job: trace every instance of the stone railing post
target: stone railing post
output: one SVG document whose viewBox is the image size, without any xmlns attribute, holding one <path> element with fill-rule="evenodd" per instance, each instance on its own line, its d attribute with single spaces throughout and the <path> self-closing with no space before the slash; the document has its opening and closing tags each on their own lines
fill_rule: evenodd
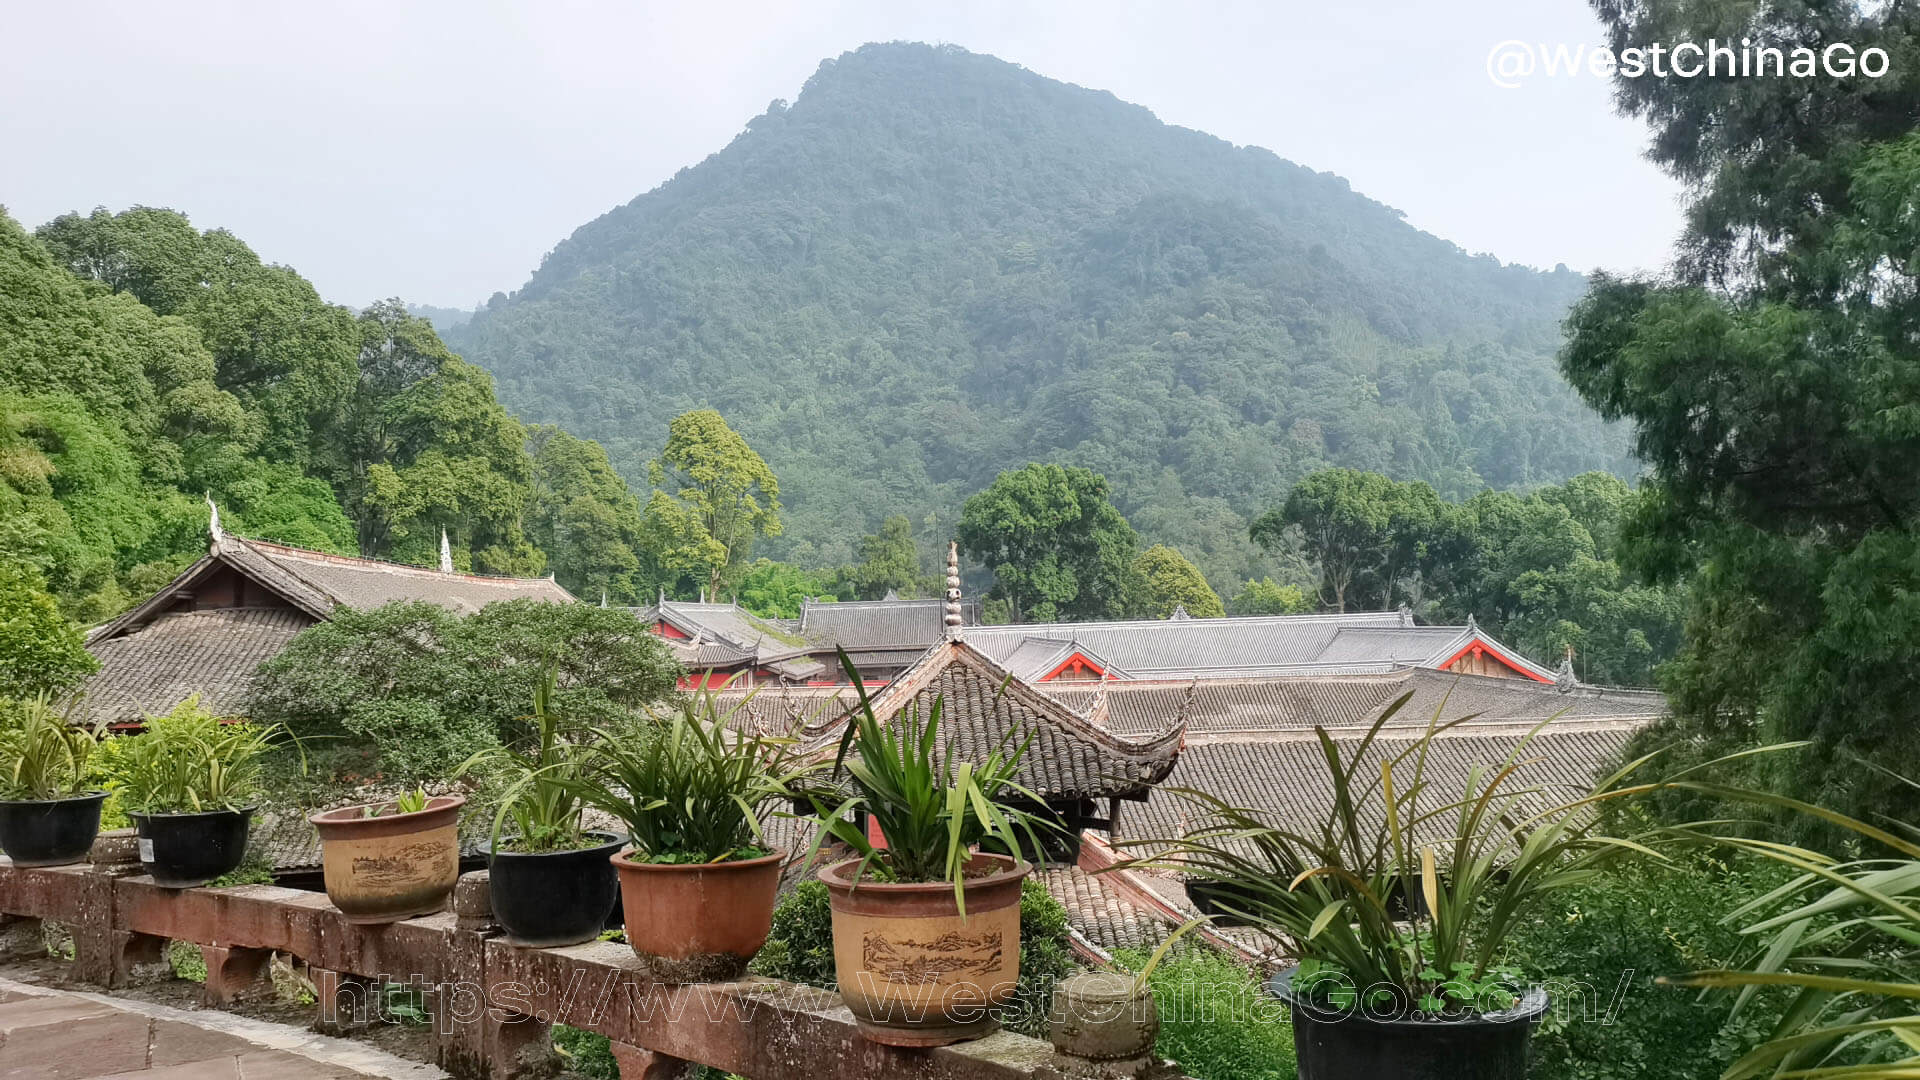
<svg viewBox="0 0 1920 1080">
<path fill-rule="evenodd" d="M 532 1080 L 557 1072 L 557 1061 L 550 1044 L 551 1021 L 506 1010 L 485 999 L 485 944 L 497 929 L 491 909 L 489 873 L 483 870 L 462 874 L 451 897 L 456 928 L 451 932 L 447 983 L 434 991 L 436 1058 L 440 1066 L 456 1076 L 478 1080 Z"/>
</svg>

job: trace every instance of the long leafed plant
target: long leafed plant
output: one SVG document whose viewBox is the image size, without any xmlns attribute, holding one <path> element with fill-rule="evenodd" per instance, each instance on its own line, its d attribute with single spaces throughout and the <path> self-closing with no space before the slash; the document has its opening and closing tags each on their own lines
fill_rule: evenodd
<svg viewBox="0 0 1920 1080">
<path fill-rule="evenodd" d="M 166 714 L 148 716 L 142 733 L 117 737 L 108 744 L 108 785 L 128 811 L 146 813 L 182 813 L 246 809 L 258 798 L 262 787 L 262 758 L 274 746 L 276 730 L 244 722 L 226 723 L 200 706 L 196 695 Z"/>
<path fill-rule="evenodd" d="M 792 785 L 813 769 L 794 755 L 794 740 L 735 731 L 711 690 L 682 699 L 676 711 L 634 731 L 595 730 L 582 774 L 564 785 L 590 805 L 624 822 L 639 861 L 666 863 L 712 863 L 764 853 L 760 819 L 775 803 L 793 797 Z"/>
<path fill-rule="evenodd" d="M 1651 788 L 1623 783 L 1644 758 L 1569 798 L 1551 786 L 1523 782 L 1530 747 L 1552 718 L 1529 731 L 1499 762 L 1477 764 L 1443 790 L 1433 769 L 1440 739 L 1473 716 L 1442 723 L 1439 710 L 1403 747 L 1379 738 L 1412 695 L 1404 695 L 1385 709 L 1355 746 L 1346 751 L 1320 726 L 1314 733 L 1332 796 L 1317 825 L 1290 829 L 1206 792 L 1185 788 L 1169 789 L 1194 807 L 1200 825 L 1181 837 L 1123 842 L 1124 846 L 1158 848 L 1152 855 L 1120 862 L 1114 869 L 1144 866 L 1176 870 L 1210 888 L 1217 911 L 1267 931 L 1300 964 L 1295 986 L 1326 1007 L 1352 1007 L 1357 989 L 1371 991 L 1368 1008 L 1443 1015 L 1495 1011 L 1514 1004 L 1517 975 L 1498 966 L 1506 938 L 1536 903 L 1550 892 L 1590 880 L 1610 860 L 1630 852 L 1658 856 L 1647 844 L 1655 830 L 1624 838 L 1600 833 L 1600 805 Z"/>
<path fill-rule="evenodd" d="M 506 783 L 497 807 L 491 833 L 492 848 L 530 854 L 575 850 L 588 845 L 582 826 L 583 796 L 581 782 L 591 758 L 591 750 L 568 740 L 562 734 L 563 718 L 553 704 L 557 668 L 550 665 L 534 688 L 531 717 L 535 741 L 526 754 L 495 746 L 475 754 L 457 768 L 456 775 L 467 775 L 488 767 L 498 768 Z M 513 827 L 511 836 L 503 836 L 510 821 Z"/>
<path fill-rule="evenodd" d="M 1010 852 L 1039 851 L 1041 830 L 1055 828 L 1050 820 L 1012 804 L 1043 805 L 1043 799 L 1014 780 L 1033 736 L 1014 742 L 1012 729 L 981 760 L 956 760 L 952 744 L 943 746 L 939 735 L 945 700 L 937 696 L 923 713 L 916 703 L 905 706 L 887 724 L 878 717 L 852 659 L 841 649 L 838 656 L 859 698 L 837 751 L 832 776 L 849 780 L 854 793 L 836 802 L 814 793 L 815 817 L 820 826 L 814 852 L 830 838 L 844 842 L 860 856 L 856 881 L 878 867 L 886 879 L 899 882 L 952 882 L 960 912 L 964 915 L 964 872 L 979 844 L 991 838 Z M 886 847 L 877 847 L 852 819 L 863 812 L 884 836 Z"/>
<path fill-rule="evenodd" d="M 1738 990 L 1734 1012 L 1746 1007 L 1760 990 L 1785 987 L 1792 995 L 1769 1038 L 1730 1065 L 1721 1080 L 1814 1077 L 1835 1080 L 1912 1080 L 1920 1075 L 1920 831 L 1904 821 L 1883 829 L 1836 812 L 1784 796 L 1690 781 L 1680 785 L 1717 798 L 1755 802 L 1817 818 L 1893 853 L 1886 857 L 1840 860 L 1812 850 L 1744 835 L 1718 835 L 1715 840 L 1801 870 L 1801 876 L 1729 913 L 1757 943 L 1749 969 L 1704 971 L 1661 980 L 1679 986 Z"/>
<path fill-rule="evenodd" d="M 91 728 L 75 725 L 65 713 L 54 708 L 49 695 L 42 694 L 15 702 L 0 702 L 0 798 L 15 800 L 53 800 L 81 794 L 92 789 L 94 752 L 104 730 L 104 722 Z"/>
</svg>

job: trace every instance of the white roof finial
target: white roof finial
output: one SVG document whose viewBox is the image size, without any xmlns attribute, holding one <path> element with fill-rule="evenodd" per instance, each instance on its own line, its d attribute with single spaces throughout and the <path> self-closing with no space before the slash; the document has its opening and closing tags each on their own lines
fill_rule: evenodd
<svg viewBox="0 0 1920 1080">
<path fill-rule="evenodd" d="M 209 537 L 209 551 L 211 552 L 217 549 L 224 536 L 220 521 L 219 511 L 209 492 L 205 497 L 210 510 Z"/>
<path fill-rule="evenodd" d="M 443 527 L 440 542 L 440 572 L 448 574 L 453 574 L 454 570 L 449 537 L 445 528 Z"/>
<path fill-rule="evenodd" d="M 944 638 L 949 641 L 960 640 L 963 621 L 961 598 L 961 583 L 957 542 L 950 541 L 946 581 L 946 599 L 944 617 Z"/>
</svg>

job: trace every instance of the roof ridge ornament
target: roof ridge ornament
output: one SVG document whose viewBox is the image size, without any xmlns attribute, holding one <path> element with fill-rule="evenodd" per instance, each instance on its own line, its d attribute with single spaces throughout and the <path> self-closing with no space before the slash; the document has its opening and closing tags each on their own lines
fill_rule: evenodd
<svg viewBox="0 0 1920 1080">
<path fill-rule="evenodd" d="M 1468 632 L 1478 634 L 1480 629 L 1474 614 L 1469 613 L 1466 624 L 1466 628 Z"/>
<path fill-rule="evenodd" d="M 1175 607 L 1167 617 L 1168 621 L 1187 621 L 1192 618 L 1182 602 L 1177 602 Z"/>
<path fill-rule="evenodd" d="M 947 565 L 945 608 L 943 618 L 943 636 L 946 641 L 959 641 L 963 622 L 961 598 L 961 581 L 959 569 L 959 559 L 956 541 L 950 541 Z"/>
<path fill-rule="evenodd" d="M 1399 625 L 1403 627 L 1411 627 L 1415 625 L 1414 616 L 1410 607 L 1404 601 L 1397 607 L 1397 613 L 1399 621 Z"/>
<path fill-rule="evenodd" d="M 209 553 L 216 552 L 224 537 L 217 506 L 208 491 L 204 497 L 210 510 L 209 535 Z"/>
<path fill-rule="evenodd" d="M 450 546 L 450 541 L 447 531 L 443 526 L 440 539 L 439 567 L 441 572 L 447 574 L 455 573 Z"/>
<path fill-rule="evenodd" d="M 1574 649 L 1570 642 L 1566 647 L 1565 654 L 1555 674 L 1554 684 L 1560 693 L 1569 693 L 1580 684 L 1574 671 L 1573 663 Z"/>
</svg>

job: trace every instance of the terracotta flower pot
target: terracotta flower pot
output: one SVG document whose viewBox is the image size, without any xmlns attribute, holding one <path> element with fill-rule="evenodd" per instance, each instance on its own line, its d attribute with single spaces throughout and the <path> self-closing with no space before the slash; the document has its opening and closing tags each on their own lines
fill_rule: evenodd
<svg viewBox="0 0 1920 1080">
<path fill-rule="evenodd" d="M 653 978 L 666 982 L 714 981 L 739 977 L 769 935 L 785 853 L 780 851 L 760 858 L 705 864 L 659 864 L 629 860 L 630 847 L 610 857 L 620 879 L 625 931 L 629 943 L 646 964 Z"/>
<path fill-rule="evenodd" d="M 364 805 L 323 812 L 309 817 L 321 836 L 324 880 L 327 897 L 354 923 L 385 923 L 442 910 L 459 877 L 457 820 L 464 796 L 434 796 L 422 811 L 404 814 L 387 813 L 366 818 Z"/>
<path fill-rule="evenodd" d="M 975 854 L 964 885 L 966 916 L 960 916 L 951 883 L 855 883 L 852 876 L 860 860 L 851 858 L 820 870 L 817 877 L 830 888 L 837 987 L 863 1034 L 870 1041 L 899 1046 L 937 1046 L 988 1035 L 999 1028 L 998 1010 L 1012 999 L 1018 979 L 1021 883 L 1032 867 L 1008 856 Z"/>
</svg>

